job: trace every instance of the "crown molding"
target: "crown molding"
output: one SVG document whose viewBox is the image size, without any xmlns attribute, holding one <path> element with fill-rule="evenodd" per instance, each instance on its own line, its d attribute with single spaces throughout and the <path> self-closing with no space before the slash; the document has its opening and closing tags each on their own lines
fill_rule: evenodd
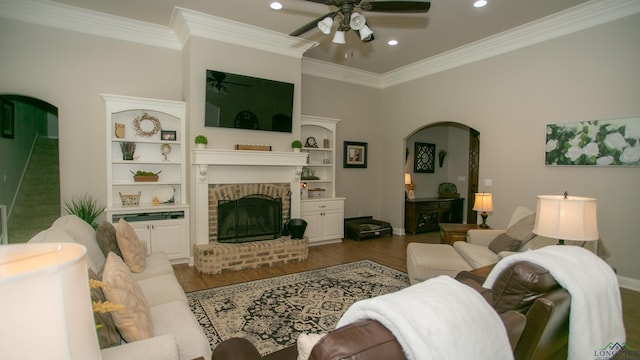
<svg viewBox="0 0 640 360">
<path fill-rule="evenodd" d="M 362 85 L 377 88 L 382 88 L 381 79 L 381 75 L 373 73 L 327 62 L 309 58 L 302 58 L 302 73 L 305 75 L 309 75 Z"/>
<path fill-rule="evenodd" d="M 290 56 L 302 59 L 302 74 L 321 77 L 381 89 L 458 67 L 589 28 L 635 14 L 640 12 L 640 0 L 594 0 L 524 25 L 383 74 L 378 74 L 318 60 L 303 57 L 304 52 L 318 45 L 318 43 L 182 8 L 176 7 L 168 27 L 76 7 L 46 0 L 0 0 L 0 16 L 17 20 L 84 33 L 166 48 L 180 50 L 190 36 L 197 36 Z"/>
<path fill-rule="evenodd" d="M 556 38 L 635 14 L 640 12 L 640 0 L 593 0 L 583 4 L 495 35 L 432 57 L 386 73 L 381 76 L 382 87 L 384 88 L 454 68 Z"/>
<path fill-rule="evenodd" d="M 291 36 L 261 28 L 202 13 L 175 6 L 169 26 L 174 30 L 183 47 L 191 35 L 219 41 L 294 57 L 301 59 L 305 51 L 318 45 L 317 42 Z"/>
<path fill-rule="evenodd" d="M 167 27 L 95 11 L 80 8 L 60 3 L 44 0 L 0 0 L 0 16 L 17 20 L 73 31 L 112 38 L 154 46 L 172 49 L 181 49 L 180 44 L 172 30 Z"/>
<path fill-rule="evenodd" d="M 538 20 L 426 59 L 405 66 L 380 75 L 313 59 L 303 59 L 303 74 L 312 75 L 381 89 L 424 77 L 522 48 L 583 30 L 628 16 L 633 15 L 640 12 L 640 0 L 593 0 L 591 1 Z"/>
</svg>

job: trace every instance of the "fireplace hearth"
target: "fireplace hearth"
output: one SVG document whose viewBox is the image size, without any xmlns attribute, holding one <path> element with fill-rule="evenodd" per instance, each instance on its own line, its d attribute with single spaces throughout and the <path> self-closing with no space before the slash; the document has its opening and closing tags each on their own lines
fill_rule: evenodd
<svg viewBox="0 0 640 360">
<path fill-rule="evenodd" d="M 238 243 L 255 241 L 270 240 L 278 238 L 281 234 L 282 230 L 282 198 L 275 198 L 261 194 L 253 194 L 234 200 L 226 199 L 218 200 L 217 240 L 222 243 Z"/>
</svg>

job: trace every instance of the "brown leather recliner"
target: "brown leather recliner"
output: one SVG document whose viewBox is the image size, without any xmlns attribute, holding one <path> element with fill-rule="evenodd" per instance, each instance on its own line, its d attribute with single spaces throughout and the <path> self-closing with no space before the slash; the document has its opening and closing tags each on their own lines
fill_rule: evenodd
<svg viewBox="0 0 640 360">
<path fill-rule="evenodd" d="M 525 359 L 566 359 L 568 346 L 568 337 L 570 296 L 568 292 L 559 286 L 547 270 L 529 262 L 518 262 L 504 270 L 497 279 L 492 289 L 486 289 L 481 286 L 485 278 L 472 272 L 462 272 L 455 278 L 480 292 L 484 297 L 500 315 L 507 330 L 516 360 Z M 320 340 L 313 348 L 310 356 L 311 360 L 335 360 L 339 359 L 362 360 L 384 360 L 405 359 L 402 349 L 391 332 L 376 320 L 363 320 L 342 327 L 331 332 Z M 215 348 L 212 360 L 296 360 L 297 350 L 295 345 L 262 357 L 248 340 L 241 338 L 232 338 L 224 341 Z"/>
</svg>

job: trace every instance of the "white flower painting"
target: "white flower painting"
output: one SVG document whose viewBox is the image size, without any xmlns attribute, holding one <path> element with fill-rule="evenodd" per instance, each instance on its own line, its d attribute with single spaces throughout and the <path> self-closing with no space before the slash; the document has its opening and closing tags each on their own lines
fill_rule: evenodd
<svg viewBox="0 0 640 360">
<path fill-rule="evenodd" d="M 634 118 L 607 120 L 599 120 L 547 125 L 546 130 L 546 148 L 545 165 L 587 165 L 606 166 L 617 165 L 636 166 L 640 165 L 640 118 Z"/>
</svg>

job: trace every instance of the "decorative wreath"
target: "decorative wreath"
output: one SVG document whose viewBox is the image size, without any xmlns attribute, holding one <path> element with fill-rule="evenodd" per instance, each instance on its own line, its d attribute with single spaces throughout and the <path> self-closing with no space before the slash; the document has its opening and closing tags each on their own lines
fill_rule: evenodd
<svg viewBox="0 0 640 360">
<path fill-rule="evenodd" d="M 161 129 L 161 124 L 158 118 L 148 114 L 147 112 L 143 112 L 143 114 L 139 116 L 134 118 L 133 122 L 133 126 L 138 136 L 146 137 L 150 137 L 158 133 Z M 140 126 L 143 121 L 148 121 L 152 122 L 153 126 L 154 126 L 152 130 L 148 131 L 144 131 Z"/>
</svg>

